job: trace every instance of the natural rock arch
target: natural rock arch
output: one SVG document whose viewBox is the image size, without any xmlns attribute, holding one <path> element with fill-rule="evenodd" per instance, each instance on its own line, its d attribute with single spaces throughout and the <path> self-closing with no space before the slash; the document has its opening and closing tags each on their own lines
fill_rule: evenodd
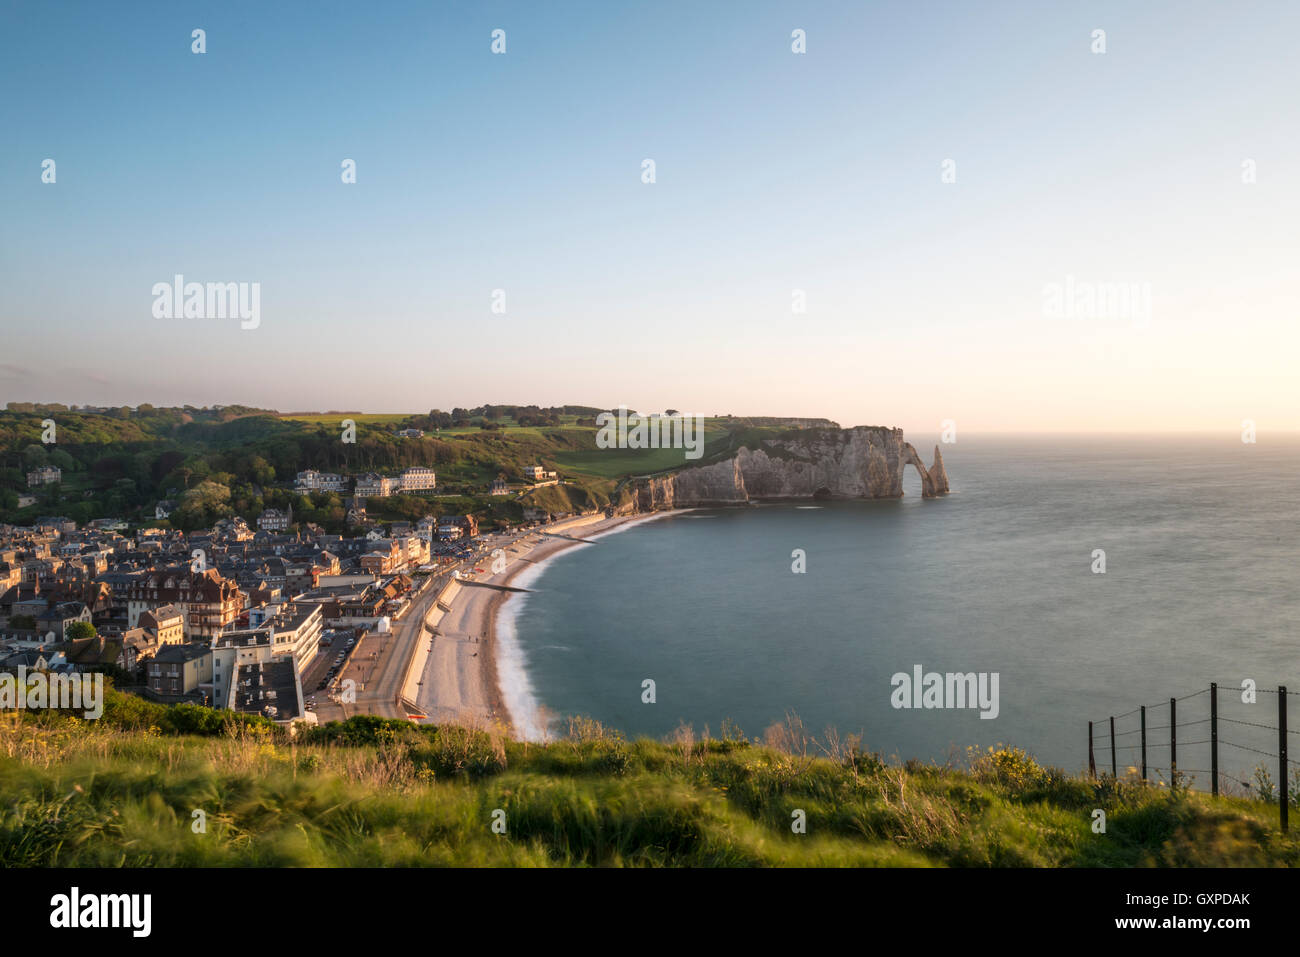
<svg viewBox="0 0 1300 957">
<path fill-rule="evenodd" d="M 935 497 L 949 493 L 948 479 L 939 446 L 935 446 L 933 465 L 927 469 L 914 447 L 909 443 L 905 443 L 898 470 L 898 486 L 901 490 L 903 476 L 907 465 L 913 465 L 921 477 L 923 497 Z"/>
<path fill-rule="evenodd" d="M 912 465 L 918 473 L 921 479 L 923 497 L 934 497 L 936 493 L 933 481 L 929 471 L 914 448 L 910 443 L 906 443 L 903 448 L 899 463 L 897 483 L 901 493 L 906 466 Z"/>
</svg>

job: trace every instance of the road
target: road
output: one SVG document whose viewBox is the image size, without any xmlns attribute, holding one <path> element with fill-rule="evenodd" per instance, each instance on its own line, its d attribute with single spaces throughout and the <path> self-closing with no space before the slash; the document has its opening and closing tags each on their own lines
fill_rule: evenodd
<svg viewBox="0 0 1300 957">
<path fill-rule="evenodd" d="M 317 721 L 343 720 L 355 714 L 369 714 L 391 718 L 406 718 L 410 712 L 398 703 L 398 696 L 417 642 L 428 635 L 423 623 L 437 596 L 454 573 L 468 574 L 477 565 L 490 561 L 491 549 L 507 547 L 532 532 L 523 532 L 506 537 L 498 537 L 482 541 L 478 550 L 464 561 L 443 567 L 407 609 L 388 633 L 368 632 L 360 641 L 339 678 L 341 683 L 348 678 L 355 682 L 356 700 L 352 703 L 337 703 L 329 699 L 323 691 L 317 692 L 304 686 L 304 695 L 317 694 Z"/>
</svg>

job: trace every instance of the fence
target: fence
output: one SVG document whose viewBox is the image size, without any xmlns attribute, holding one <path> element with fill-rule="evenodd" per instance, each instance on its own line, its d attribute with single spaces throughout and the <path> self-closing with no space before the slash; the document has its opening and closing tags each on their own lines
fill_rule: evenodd
<svg viewBox="0 0 1300 957">
<path fill-rule="evenodd" d="M 1168 773 L 1171 783 L 1194 780 L 1190 775 L 1205 774 L 1210 776 L 1210 793 L 1218 796 L 1222 779 L 1249 789 L 1264 790 L 1270 782 L 1266 774 L 1251 784 L 1220 769 L 1220 748 L 1225 747 L 1244 754 L 1250 753 L 1275 760 L 1279 769 L 1278 796 L 1281 830 L 1288 830 L 1289 806 L 1292 794 L 1292 767 L 1300 767 L 1300 762 L 1288 758 L 1288 737 L 1299 732 L 1288 730 L 1287 707 L 1289 697 L 1294 694 L 1281 685 L 1274 691 L 1240 687 L 1242 704 L 1253 709 L 1263 703 L 1266 714 L 1274 709 L 1267 707 L 1268 695 L 1276 696 L 1276 725 L 1235 718 L 1221 713 L 1218 681 L 1208 687 L 1152 706 L 1143 705 L 1121 715 L 1108 717 L 1108 727 L 1099 735 L 1093 733 L 1098 722 L 1088 721 L 1088 764 L 1090 776 L 1096 778 L 1098 741 L 1102 742 L 1101 751 L 1109 753 L 1111 776 L 1118 778 L 1119 752 L 1126 752 L 1125 767 L 1140 768 L 1141 779 L 1149 781 L 1149 773 Z M 1181 743 L 1185 756 L 1194 748 L 1208 745 L 1209 769 L 1179 767 L 1178 750 Z M 1180 703 L 1185 718 L 1193 711 L 1195 699 L 1208 694 L 1208 717 L 1179 722 Z M 1199 728 L 1208 724 L 1208 738 L 1178 741 L 1178 729 Z M 1157 712 L 1168 708 L 1168 724 L 1148 724 L 1148 709 Z M 1255 739 L 1249 744 L 1226 740 L 1220 735 L 1221 725 L 1228 725 L 1232 735 Z M 1137 715 L 1138 727 L 1117 732 L 1116 723 Z M 1148 764 L 1149 756 L 1163 756 L 1167 750 L 1167 764 Z M 1276 751 L 1258 747 L 1267 740 L 1276 740 Z M 1117 739 L 1130 738 L 1138 734 L 1137 742 L 1117 744 Z M 1270 732 L 1266 740 L 1260 732 Z M 1138 758 L 1130 765 L 1129 757 Z"/>
</svg>

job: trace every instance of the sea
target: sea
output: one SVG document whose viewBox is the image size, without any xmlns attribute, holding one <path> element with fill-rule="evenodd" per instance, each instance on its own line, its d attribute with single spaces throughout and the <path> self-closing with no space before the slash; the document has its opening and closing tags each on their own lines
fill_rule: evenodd
<svg viewBox="0 0 1300 957">
<path fill-rule="evenodd" d="M 1174 763 L 1198 787 L 1210 787 L 1211 683 L 1216 701 L 1221 786 L 1253 787 L 1261 768 L 1275 782 L 1280 774 L 1279 697 L 1292 705 L 1288 725 L 1300 732 L 1300 546 L 1300 435 L 1246 442 L 1232 432 L 1221 435 L 965 436 L 943 448 L 952 494 L 923 500 L 916 471 L 908 469 L 904 498 L 884 501 L 782 502 L 675 512 L 626 524 L 588 544 L 568 548 L 514 580 L 529 591 L 505 603 L 498 664 L 507 705 L 523 733 L 534 738 L 563 728 L 569 715 L 588 716 L 632 736 L 670 737 L 685 725 L 697 737 L 729 731 L 761 739 L 772 726 L 793 721 L 824 745 L 830 728 L 888 759 L 965 763 L 971 751 L 1001 745 L 1024 748 L 1041 763 L 1079 772 L 1094 762 L 1099 772 L 1141 773 L 1144 718 L 1148 776 L 1167 781 Z M 983 680 L 987 703 L 960 699 L 948 673 Z"/>
</svg>

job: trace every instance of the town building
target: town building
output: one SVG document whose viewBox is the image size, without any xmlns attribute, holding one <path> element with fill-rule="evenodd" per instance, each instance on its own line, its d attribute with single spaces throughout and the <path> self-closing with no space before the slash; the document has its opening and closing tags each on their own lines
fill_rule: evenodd
<svg viewBox="0 0 1300 957">
<path fill-rule="evenodd" d="M 308 717 L 303 707 L 301 669 L 311 659 L 298 659 L 283 641 L 277 651 L 276 626 L 271 622 L 257 628 L 227 632 L 216 641 L 212 650 L 213 664 L 209 685 L 215 707 L 252 714 L 261 714 L 281 724 Z M 314 622 L 319 625 L 321 610 L 314 607 Z"/>
<path fill-rule="evenodd" d="M 128 672 L 135 669 L 135 648 L 128 648 L 122 638 L 96 634 L 89 637 L 69 641 L 63 652 L 51 657 L 50 668 L 55 671 L 65 664 L 71 671 L 84 672 L 104 666 L 114 666 Z"/>
<path fill-rule="evenodd" d="M 234 517 L 220 520 L 214 525 L 213 534 L 217 540 L 222 540 L 240 542 L 250 540 L 253 536 L 253 532 L 242 517 L 236 516 Z"/>
<path fill-rule="evenodd" d="M 292 660 L 278 658 L 239 666 L 229 701 L 230 709 L 242 713 L 259 715 L 286 726 L 296 721 L 304 720 L 311 724 L 316 723 L 315 715 L 304 709 L 300 674 Z"/>
<path fill-rule="evenodd" d="M 47 606 L 45 610 L 35 616 L 37 630 L 43 634 L 53 634 L 58 641 L 66 638 L 68 628 L 75 623 L 91 623 L 92 616 L 89 608 L 82 601 L 69 601 L 65 602 L 56 602 Z"/>
<path fill-rule="evenodd" d="M 241 666 L 270 660 L 273 656 L 271 628 L 263 626 L 258 628 L 233 630 L 225 632 L 214 641 L 212 647 L 213 662 L 210 680 L 211 693 L 214 707 L 231 709 L 233 705 L 233 695 L 238 672 Z"/>
<path fill-rule="evenodd" d="M 153 609 L 142 611 L 138 617 L 136 626 L 143 630 L 147 636 L 161 646 L 181 643 L 185 641 L 185 613 L 178 605 L 166 604 Z"/>
<path fill-rule="evenodd" d="M 400 486 L 400 480 L 371 472 L 358 478 L 354 492 L 355 497 L 361 499 L 372 497 L 387 497 L 393 494 Z"/>
<path fill-rule="evenodd" d="M 36 487 L 61 482 L 61 468 L 52 466 L 43 466 L 27 472 L 26 478 L 28 487 Z"/>
<path fill-rule="evenodd" d="M 295 490 L 302 492 L 313 492 L 317 491 L 338 492 L 347 491 L 347 480 L 345 476 L 335 473 L 325 473 L 310 469 L 298 473 L 295 482 Z"/>
<path fill-rule="evenodd" d="M 214 653 L 208 646 L 193 644 L 179 644 L 161 648 L 146 667 L 146 686 L 151 695 L 163 701 L 177 701 L 201 696 L 200 685 L 212 683 Z"/>
<path fill-rule="evenodd" d="M 127 604 L 127 628 L 137 627 L 142 613 L 165 605 L 176 605 L 183 611 L 186 638 L 191 641 L 213 638 L 234 622 L 243 608 L 245 596 L 233 580 L 223 577 L 214 569 L 196 573 L 185 566 L 149 571 L 129 581 L 123 589 Z"/>
<path fill-rule="evenodd" d="M 401 474 L 400 481 L 401 491 L 411 493 L 432 493 L 436 487 L 436 475 L 433 469 L 421 466 L 415 466 L 407 469 Z"/>
<path fill-rule="evenodd" d="M 265 531 L 284 531 L 288 529 L 292 521 L 292 507 L 286 511 L 270 508 L 265 509 L 259 516 L 257 521 L 259 529 Z"/>
<path fill-rule="evenodd" d="M 380 577 L 388 575 L 406 564 L 404 551 L 400 549 L 395 541 L 384 540 L 375 543 L 375 547 L 368 553 L 361 556 L 360 563 L 362 569 L 375 577 Z"/>
<path fill-rule="evenodd" d="M 279 606 L 272 606 L 273 612 L 263 623 L 270 629 L 272 637 L 271 647 L 273 655 L 292 655 L 301 667 L 305 667 L 317 653 L 324 622 L 322 607 L 318 604 L 290 602 Z"/>
</svg>

